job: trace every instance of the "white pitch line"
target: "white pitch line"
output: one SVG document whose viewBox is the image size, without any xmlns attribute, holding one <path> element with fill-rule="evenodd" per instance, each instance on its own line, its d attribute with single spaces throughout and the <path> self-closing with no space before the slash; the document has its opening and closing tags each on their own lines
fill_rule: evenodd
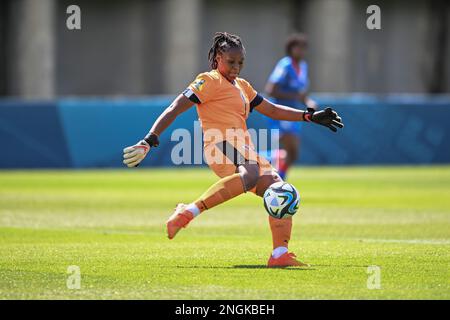
<svg viewBox="0 0 450 320">
<path fill-rule="evenodd" d="M 364 242 L 371 242 L 392 243 L 397 243 L 416 244 L 424 244 L 445 245 L 450 245 L 450 240 L 442 239 L 357 239 Z"/>
</svg>

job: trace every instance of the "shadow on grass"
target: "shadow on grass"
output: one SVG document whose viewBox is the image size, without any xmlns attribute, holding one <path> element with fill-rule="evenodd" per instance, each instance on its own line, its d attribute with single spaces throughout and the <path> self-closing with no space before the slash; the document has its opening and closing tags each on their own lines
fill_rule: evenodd
<svg viewBox="0 0 450 320">
<path fill-rule="evenodd" d="M 317 270 L 313 267 L 297 267 L 275 268 L 269 268 L 265 265 L 235 265 L 233 266 L 176 266 L 177 268 L 196 269 L 256 269 L 277 270 L 293 270 L 304 271 L 308 271 Z"/>
<path fill-rule="evenodd" d="M 369 265 L 328 265 L 323 264 L 319 265 L 312 265 L 309 267 L 301 267 L 269 268 L 265 265 L 245 265 L 223 266 L 176 266 L 176 268 L 197 269 L 260 269 L 283 270 L 288 270 L 309 271 L 316 270 L 319 268 L 367 268 Z"/>
<path fill-rule="evenodd" d="M 236 269 L 263 269 L 288 270 L 292 270 L 307 271 L 316 270 L 312 267 L 285 267 L 269 268 L 265 265 L 235 265 L 231 268 Z"/>
<path fill-rule="evenodd" d="M 326 267 L 343 268 L 366 268 L 370 266 L 368 265 L 341 265 L 335 264 L 337 265 L 315 265 L 312 267 Z"/>
</svg>

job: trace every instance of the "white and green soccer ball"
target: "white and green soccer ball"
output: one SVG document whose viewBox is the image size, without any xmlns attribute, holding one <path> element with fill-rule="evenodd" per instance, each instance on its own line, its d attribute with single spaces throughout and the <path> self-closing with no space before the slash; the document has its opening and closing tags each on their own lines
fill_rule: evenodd
<svg viewBox="0 0 450 320">
<path fill-rule="evenodd" d="M 287 218 L 293 216 L 297 212 L 300 202 L 300 197 L 298 192 L 296 188 L 292 185 L 286 182 L 277 182 L 269 186 L 269 187 L 265 192 L 263 196 L 264 206 L 269 215 L 273 217 L 278 219 Z"/>
</svg>

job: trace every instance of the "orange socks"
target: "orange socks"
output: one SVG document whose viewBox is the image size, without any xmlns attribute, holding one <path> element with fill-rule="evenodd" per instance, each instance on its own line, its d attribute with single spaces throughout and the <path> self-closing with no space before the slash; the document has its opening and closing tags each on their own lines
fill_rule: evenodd
<svg viewBox="0 0 450 320">
<path fill-rule="evenodd" d="M 273 244 L 273 248 L 275 249 L 279 247 L 287 247 L 290 239 L 292 227 L 292 217 L 283 219 L 276 219 L 269 215 L 269 222 L 272 234 Z"/>
<path fill-rule="evenodd" d="M 239 173 L 237 173 L 223 178 L 210 187 L 209 189 L 194 202 L 201 212 L 207 209 L 209 209 L 235 197 L 245 192 L 243 182 Z"/>
</svg>

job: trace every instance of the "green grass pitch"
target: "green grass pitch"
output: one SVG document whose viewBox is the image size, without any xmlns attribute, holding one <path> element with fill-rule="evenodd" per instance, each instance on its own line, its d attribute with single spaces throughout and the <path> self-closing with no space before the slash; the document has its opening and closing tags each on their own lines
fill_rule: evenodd
<svg viewBox="0 0 450 320">
<path fill-rule="evenodd" d="M 298 189 L 302 198 L 300 211 L 295 217 L 290 249 L 302 260 L 312 264 L 311 269 L 266 269 L 265 265 L 271 251 L 271 237 L 262 199 L 247 193 L 205 213 L 170 241 L 165 237 L 164 224 L 177 202 L 188 202 L 194 199 L 217 179 L 209 169 L 133 169 L 94 171 L 0 171 L 0 299 L 450 299 L 450 166 L 427 167 L 298 167 L 291 172 L 290 180 Z M 67 288 L 68 268 L 71 264 L 80 267 L 81 289 Z M 368 266 L 379 266 L 379 289 L 368 286 L 376 275 L 368 271 Z"/>
</svg>

